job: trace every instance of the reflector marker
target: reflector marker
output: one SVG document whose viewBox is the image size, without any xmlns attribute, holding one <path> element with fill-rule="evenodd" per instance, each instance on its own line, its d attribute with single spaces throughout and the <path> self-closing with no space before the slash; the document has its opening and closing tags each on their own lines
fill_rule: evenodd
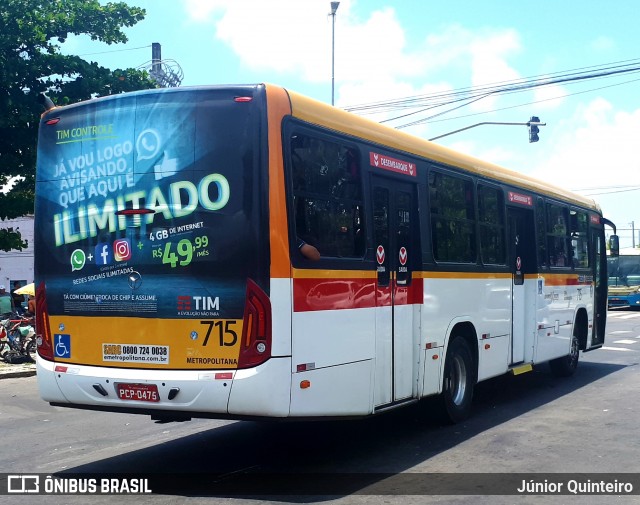
<svg viewBox="0 0 640 505">
<path fill-rule="evenodd" d="M 315 369 L 315 362 L 311 363 L 298 364 L 295 371 L 299 372 L 302 372 L 311 370 Z"/>
</svg>

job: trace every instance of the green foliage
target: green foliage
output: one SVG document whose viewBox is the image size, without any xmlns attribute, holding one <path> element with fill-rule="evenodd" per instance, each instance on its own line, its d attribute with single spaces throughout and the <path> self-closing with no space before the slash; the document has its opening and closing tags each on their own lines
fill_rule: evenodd
<svg viewBox="0 0 640 505">
<path fill-rule="evenodd" d="M 97 0 L 1 0 L 0 5 L 0 112 L 0 186 L 21 175 L 23 180 L 14 185 L 10 192 L 0 195 L 0 219 L 11 219 L 34 212 L 34 199 L 37 131 L 42 107 L 36 98 L 43 91 L 59 106 L 99 96 L 155 87 L 146 72 L 132 69 L 110 70 L 76 56 L 60 55 L 60 48 L 70 34 L 86 34 L 93 40 L 98 40 L 110 44 L 127 42 L 121 28 L 133 26 L 144 18 L 144 9 L 129 6 L 123 2 L 110 2 L 103 5 Z M 0 250 L 21 249 L 27 245 L 16 230 L 0 230 Z"/>
</svg>

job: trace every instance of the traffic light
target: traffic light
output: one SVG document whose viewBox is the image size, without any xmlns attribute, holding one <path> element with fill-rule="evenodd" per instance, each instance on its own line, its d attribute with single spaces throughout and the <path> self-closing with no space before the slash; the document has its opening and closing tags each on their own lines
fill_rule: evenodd
<svg viewBox="0 0 640 505">
<path fill-rule="evenodd" d="M 531 124 L 534 123 L 540 123 L 540 121 L 539 117 L 533 116 L 530 118 L 529 125 L 529 143 L 536 142 L 539 140 L 538 132 L 539 134 L 539 127 L 535 124 Z"/>
</svg>

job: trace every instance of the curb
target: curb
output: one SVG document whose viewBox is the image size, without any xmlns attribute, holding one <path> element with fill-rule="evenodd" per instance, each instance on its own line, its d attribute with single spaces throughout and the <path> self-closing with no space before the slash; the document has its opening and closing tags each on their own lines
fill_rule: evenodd
<svg viewBox="0 0 640 505">
<path fill-rule="evenodd" d="M 36 375 L 36 369 L 35 365 L 30 365 L 26 366 L 20 365 L 5 365 L 7 366 L 0 365 L 0 379 L 10 378 L 14 378 L 27 377 Z"/>
</svg>

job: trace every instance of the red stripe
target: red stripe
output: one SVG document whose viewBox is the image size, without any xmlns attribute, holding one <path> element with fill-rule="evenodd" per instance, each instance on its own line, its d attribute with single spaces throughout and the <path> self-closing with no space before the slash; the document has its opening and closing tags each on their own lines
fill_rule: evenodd
<svg viewBox="0 0 640 505">
<path fill-rule="evenodd" d="M 294 312 L 353 309 L 358 308 L 368 308 L 391 305 L 391 287 L 378 287 L 375 279 L 349 278 L 332 279 L 296 278 L 293 280 Z M 397 305 L 404 305 L 421 303 L 423 298 L 423 279 L 413 279 L 411 286 L 405 287 L 397 286 L 393 302 Z"/>
</svg>

